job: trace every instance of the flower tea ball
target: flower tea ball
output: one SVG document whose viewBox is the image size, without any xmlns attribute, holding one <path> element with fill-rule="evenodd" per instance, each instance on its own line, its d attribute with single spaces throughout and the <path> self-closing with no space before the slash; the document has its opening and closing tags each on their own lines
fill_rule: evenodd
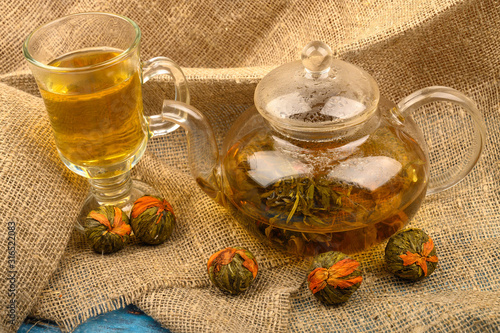
<svg viewBox="0 0 500 333">
<path fill-rule="evenodd" d="M 410 228 L 399 232 L 390 238 L 385 250 L 385 260 L 389 271 L 401 278 L 415 281 L 420 280 L 430 275 L 436 268 L 438 260 L 433 242 L 431 238 L 426 233 L 419 229 L 415 228 Z"/>
<path fill-rule="evenodd" d="M 135 236 L 140 240 L 145 243 L 153 245 L 157 245 L 162 243 L 169 238 L 173 231 L 175 226 L 175 216 L 172 207 L 165 199 L 155 196 L 151 196 L 147 195 L 142 197 L 135 201 L 131 213 L 131 225 Z"/>
<path fill-rule="evenodd" d="M 309 288 L 315 297 L 322 302 L 329 305 L 342 303 L 347 301 L 354 292 L 358 289 L 362 282 L 361 271 L 358 269 L 360 265 L 357 261 L 340 252 L 332 251 L 315 256 L 310 268 L 310 272 L 307 279 Z"/>
<path fill-rule="evenodd" d="M 207 266 L 209 277 L 213 284 L 223 291 L 231 294 L 236 295 L 244 291 L 252 284 L 258 273 L 258 265 L 252 253 L 241 247 L 229 247 L 215 253 L 209 258 Z"/>
<path fill-rule="evenodd" d="M 123 211 L 115 206 L 105 205 L 106 206 L 101 206 L 97 209 L 90 212 L 86 219 L 84 228 L 86 237 L 89 241 L 92 248 L 95 252 L 105 254 L 116 252 L 122 249 L 128 242 L 131 229 L 127 215 L 123 213 Z"/>
</svg>

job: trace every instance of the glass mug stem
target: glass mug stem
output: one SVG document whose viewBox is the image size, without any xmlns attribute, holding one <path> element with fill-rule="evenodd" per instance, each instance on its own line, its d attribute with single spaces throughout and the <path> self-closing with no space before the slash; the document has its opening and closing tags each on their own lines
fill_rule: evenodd
<svg viewBox="0 0 500 333">
<path fill-rule="evenodd" d="M 128 171 L 123 174 L 112 178 L 96 179 L 88 179 L 91 186 L 91 191 L 92 193 L 100 204 L 106 204 L 119 205 L 129 200 L 130 195 L 132 188 L 132 180 L 130 176 L 130 171 Z"/>
</svg>

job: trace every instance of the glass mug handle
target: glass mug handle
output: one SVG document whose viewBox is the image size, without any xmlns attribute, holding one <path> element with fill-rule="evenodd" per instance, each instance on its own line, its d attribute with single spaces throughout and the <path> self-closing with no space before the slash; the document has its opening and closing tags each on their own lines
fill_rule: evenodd
<svg viewBox="0 0 500 333">
<path fill-rule="evenodd" d="M 486 139 L 486 128 L 481 115 L 474 102 L 462 93 L 452 88 L 439 86 L 432 86 L 417 91 L 406 97 L 399 102 L 397 106 L 403 117 L 411 117 L 412 113 L 423 105 L 436 101 L 449 102 L 457 105 L 461 107 L 470 115 L 473 122 L 473 140 L 470 149 L 470 158 L 460 170 L 450 175 L 443 173 L 430 179 L 427 194 L 432 194 L 440 192 L 451 187 L 460 181 L 470 172 L 477 162 L 483 150 Z"/>
<path fill-rule="evenodd" d="M 190 103 L 190 96 L 187 81 L 184 74 L 179 66 L 175 62 L 168 58 L 164 57 L 155 57 L 143 63 L 142 68 L 142 82 L 143 84 L 153 77 L 158 75 L 167 74 L 173 78 L 175 90 L 175 100 L 188 104 Z M 177 129 L 179 125 L 164 120 L 161 114 L 160 114 L 147 117 L 148 120 L 150 133 L 151 137 L 162 136 Z"/>
</svg>

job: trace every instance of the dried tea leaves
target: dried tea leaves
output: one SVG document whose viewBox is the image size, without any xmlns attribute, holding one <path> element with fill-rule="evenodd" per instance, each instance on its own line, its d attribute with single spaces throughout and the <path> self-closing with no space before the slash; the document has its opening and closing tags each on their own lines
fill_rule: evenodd
<svg viewBox="0 0 500 333">
<path fill-rule="evenodd" d="M 285 220 L 287 224 L 291 222 L 298 224 L 302 223 L 307 226 L 328 226 L 332 222 L 326 222 L 325 216 L 332 210 L 339 210 L 343 208 L 341 204 L 343 193 L 334 190 L 332 185 L 326 178 L 298 177 L 290 177 L 287 179 L 281 179 L 272 185 L 270 189 L 261 195 L 262 200 L 267 208 L 271 208 L 277 213 L 274 217 L 270 218 L 270 223 L 278 219 Z M 295 215 L 300 218 L 292 220 Z"/>
</svg>

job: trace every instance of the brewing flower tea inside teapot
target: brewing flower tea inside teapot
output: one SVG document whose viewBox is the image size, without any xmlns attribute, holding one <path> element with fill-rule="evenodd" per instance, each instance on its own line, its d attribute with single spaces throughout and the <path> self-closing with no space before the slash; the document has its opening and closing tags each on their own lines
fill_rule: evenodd
<svg viewBox="0 0 500 333">
<path fill-rule="evenodd" d="M 192 173 L 201 187 L 212 197 L 229 209 L 239 222 L 272 244 L 298 255 L 315 255 L 324 251 L 336 250 L 348 253 L 363 250 L 388 238 L 404 226 L 416 212 L 426 194 L 439 192 L 457 183 L 472 169 L 481 153 L 485 138 L 485 128 L 479 112 L 473 102 L 460 92 L 447 87 L 431 87 L 420 90 L 405 98 L 397 105 L 380 96 L 378 85 L 370 75 L 359 67 L 334 58 L 329 47 L 321 42 L 311 42 L 303 49 L 302 59 L 278 67 L 263 78 L 256 88 L 253 107 L 240 116 L 226 135 L 220 158 L 211 128 L 203 114 L 191 106 L 176 101 L 164 101 L 163 118 L 183 126 L 187 132 L 189 161 Z M 469 158 L 457 172 L 430 179 L 427 147 L 420 130 L 412 119 L 412 112 L 424 104 L 434 101 L 443 101 L 458 104 L 471 116 L 474 124 L 474 140 Z"/>
</svg>

